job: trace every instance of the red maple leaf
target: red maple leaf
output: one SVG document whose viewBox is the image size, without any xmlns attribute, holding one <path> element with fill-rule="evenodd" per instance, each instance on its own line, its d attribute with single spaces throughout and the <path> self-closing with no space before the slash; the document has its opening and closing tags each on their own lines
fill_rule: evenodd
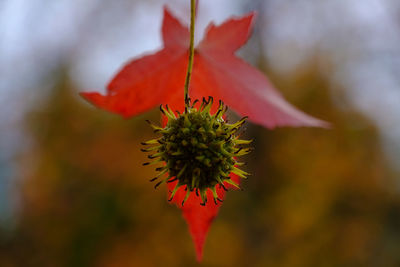
<svg viewBox="0 0 400 267">
<path fill-rule="evenodd" d="M 218 26 L 212 23 L 208 26 L 205 36 L 196 49 L 193 72 L 190 88 L 190 98 L 195 99 L 210 96 L 224 101 L 227 105 L 240 114 L 249 116 L 249 120 L 269 128 L 280 126 L 303 126 L 326 127 L 327 123 L 312 117 L 300 111 L 288 103 L 261 72 L 234 55 L 235 51 L 239 49 L 248 40 L 254 20 L 255 14 L 251 13 L 241 18 L 233 18 Z M 107 86 L 107 95 L 102 95 L 96 92 L 85 92 L 80 94 L 86 99 L 98 107 L 121 115 L 127 118 L 141 113 L 161 104 L 167 104 L 182 112 L 184 105 L 183 90 L 188 62 L 189 34 L 188 28 L 182 25 L 168 10 L 164 8 L 164 17 L 162 29 L 163 47 L 160 51 L 131 61 L 122 68 Z M 201 260 L 205 238 L 212 221 L 218 213 L 220 203 L 216 204 L 210 201 L 204 206 L 199 205 L 201 199 L 192 192 L 184 207 L 180 205 L 186 193 L 182 186 L 178 191 L 173 200 L 182 210 L 194 241 L 198 260 Z M 225 191 L 220 187 L 217 192 L 220 199 L 224 198 Z M 233 180 L 238 184 L 240 179 L 231 174 Z M 175 186 L 176 182 L 167 185 L 171 191 Z M 213 199 L 211 192 L 208 192 L 208 198 Z"/>
</svg>

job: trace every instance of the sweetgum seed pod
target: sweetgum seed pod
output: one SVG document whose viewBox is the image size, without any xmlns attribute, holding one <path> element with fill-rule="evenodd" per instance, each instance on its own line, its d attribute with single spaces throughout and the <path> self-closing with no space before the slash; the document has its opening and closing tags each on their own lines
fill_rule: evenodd
<svg viewBox="0 0 400 267">
<path fill-rule="evenodd" d="M 155 168 L 161 173 L 151 180 L 163 179 L 155 184 L 155 188 L 162 184 L 177 181 L 175 188 L 171 192 L 169 201 L 171 201 L 180 187 L 185 185 L 186 194 L 182 206 L 188 198 L 190 193 L 194 191 L 201 197 L 203 206 L 207 203 L 207 190 L 211 190 L 215 203 L 222 202 L 216 191 L 217 185 L 226 190 L 224 182 L 240 189 L 239 185 L 230 179 L 229 174 L 234 173 L 244 179 L 250 174 L 238 168 L 244 163 L 238 163 L 235 158 L 249 153 L 250 149 L 241 146 L 250 144 L 253 140 L 241 140 L 235 134 L 245 122 L 247 116 L 233 124 L 229 124 L 222 118 L 228 108 L 220 100 L 218 110 L 211 116 L 210 111 L 214 100 L 210 96 L 207 101 L 204 97 L 199 109 L 195 108 L 196 100 L 185 108 L 185 113 L 175 113 L 167 106 L 160 106 L 160 110 L 168 119 L 167 125 L 163 128 L 148 122 L 155 132 L 161 134 L 162 137 L 141 143 L 148 147 L 142 151 L 155 153 L 147 157 L 154 160 L 143 165 L 152 165 L 158 163 L 164 163 L 162 167 Z M 169 175 L 162 179 L 165 174 Z"/>
</svg>

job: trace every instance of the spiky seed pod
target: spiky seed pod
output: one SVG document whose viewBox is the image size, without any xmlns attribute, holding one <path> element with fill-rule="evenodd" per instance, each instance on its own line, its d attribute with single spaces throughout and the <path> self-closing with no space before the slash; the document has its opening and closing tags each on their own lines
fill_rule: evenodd
<svg viewBox="0 0 400 267">
<path fill-rule="evenodd" d="M 223 117 L 227 108 L 220 100 L 218 110 L 211 116 L 210 111 L 214 100 L 210 96 L 208 100 L 203 99 L 199 108 L 194 107 L 198 100 L 193 102 L 189 108 L 185 108 L 185 113 L 176 115 L 168 106 L 160 106 L 161 112 L 169 119 L 164 129 L 148 121 L 155 132 L 161 134 L 160 138 L 141 143 L 150 147 L 141 150 L 145 152 L 153 152 L 148 157 L 154 161 L 144 163 L 143 165 L 151 165 L 159 163 L 165 163 L 162 167 L 155 168 L 160 173 L 149 181 L 157 181 L 155 188 L 164 183 L 178 181 L 171 193 L 171 201 L 181 186 L 186 186 L 186 196 L 181 205 L 183 205 L 189 196 L 190 192 L 196 191 L 201 197 L 203 206 L 207 201 L 207 190 L 210 189 L 213 194 L 214 202 L 221 201 L 216 192 L 216 186 L 220 185 L 225 190 L 224 181 L 239 189 L 239 185 L 230 179 L 230 173 L 234 173 L 243 179 L 249 174 L 239 168 L 243 163 L 236 162 L 236 158 L 249 153 L 251 149 L 242 146 L 250 144 L 253 140 L 241 140 L 236 134 L 245 121 L 246 117 L 233 124 L 228 124 Z"/>
</svg>

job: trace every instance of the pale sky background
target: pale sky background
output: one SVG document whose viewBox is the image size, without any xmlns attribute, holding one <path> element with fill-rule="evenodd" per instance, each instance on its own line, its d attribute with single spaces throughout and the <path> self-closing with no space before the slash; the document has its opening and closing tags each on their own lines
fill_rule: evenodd
<svg viewBox="0 0 400 267">
<path fill-rule="evenodd" d="M 29 139 L 20 127 L 24 114 L 33 105 L 40 105 L 41 96 L 52 89 L 51 73 L 63 62 L 67 62 L 71 68 L 71 76 L 80 90 L 102 90 L 112 75 L 129 59 L 158 49 L 161 45 L 160 29 L 162 16 L 162 7 L 165 3 L 183 21 L 189 21 L 189 1 L 185 0 L 118 0 L 112 1 L 90 0 L 2 0 L 0 4 L 0 201 L 0 221 L 9 217 L 17 202 L 14 188 L 15 158 L 21 148 L 29 144 Z M 243 14 L 255 8 L 259 13 L 255 31 L 261 35 L 262 45 L 254 49 L 245 48 L 246 60 L 250 61 L 262 51 L 273 70 L 284 75 L 289 75 L 297 67 L 314 55 L 315 51 L 323 51 L 330 55 L 333 67 L 322 71 L 330 80 L 334 89 L 337 84 L 348 89 L 345 94 L 349 101 L 377 123 L 382 135 L 382 143 L 394 165 L 400 169 L 400 1 L 393 0 L 231 0 L 202 0 L 200 3 L 196 39 L 199 40 L 204 29 L 210 20 L 220 23 L 230 16 Z M 339 107 L 346 109 L 346 105 L 337 102 Z M 337 92 L 332 90 L 333 99 Z M 250 43 L 250 48 L 254 48 L 255 44 Z M 38 86 L 43 86 L 42 90 L 37 90 Z"/>
</svg>

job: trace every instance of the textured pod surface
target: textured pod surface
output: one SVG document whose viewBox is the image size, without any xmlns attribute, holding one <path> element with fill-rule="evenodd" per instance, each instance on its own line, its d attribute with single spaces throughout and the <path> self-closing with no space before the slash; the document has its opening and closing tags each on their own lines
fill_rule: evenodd
<svg viewBox="0 0 400 267">
<path fill-rule="evenodd" d="M 209 114 L 213 103 L 213 98 L 209 97 L 208 101 L 204 99 L 197 109 L 198 101 L 194 101 L 190 107 L 185 109 L 185 113 L 176 115 L 170 108 L 161 106 L 160 110 L 168 119 L 167 125 L 163 128 L 150 123 L 156 133 L 162 134 L 160 138 L 144 142 L 143 145 L 151 145 L 153 146 L 142 150 L 146 152 L 155 152 L 147 157 L 154 160 L 143 165 L 162 163 L 165 165 L 155 169 L 160 172 L 158 176 L 150 180 L 153 181 L 159 180 L 154 187 L 166 182 L 178 181 L 171 195 L 171 201 L 179 187 L 184 186 L 187 194 L 181 205 L 183 205 L 190 193 L 194 191 L 201 197 L 203 206 L 207 201 L 206 194 L 208 189 L 212 191 L 215 202 L 220 200 L 216 192 L 216 186 L 224 187 L 223 183 L 225 182 L 239 188 L 237 184 L 230 179 L 230 173 L 234 173 L 241 177 L 246 179 L 247 173 L 237 167 L 244 164 L 237 162 L 235 158 L 249 153 L 251 149 L 242 146 L 249 144 L 252 140 L 240 140 L 236 134 L 244 123 L 246 117 L 233 124 L 228 124 L 222 117 L 228 108 L 220 101 L 216 114 Z"/>
</svg>

